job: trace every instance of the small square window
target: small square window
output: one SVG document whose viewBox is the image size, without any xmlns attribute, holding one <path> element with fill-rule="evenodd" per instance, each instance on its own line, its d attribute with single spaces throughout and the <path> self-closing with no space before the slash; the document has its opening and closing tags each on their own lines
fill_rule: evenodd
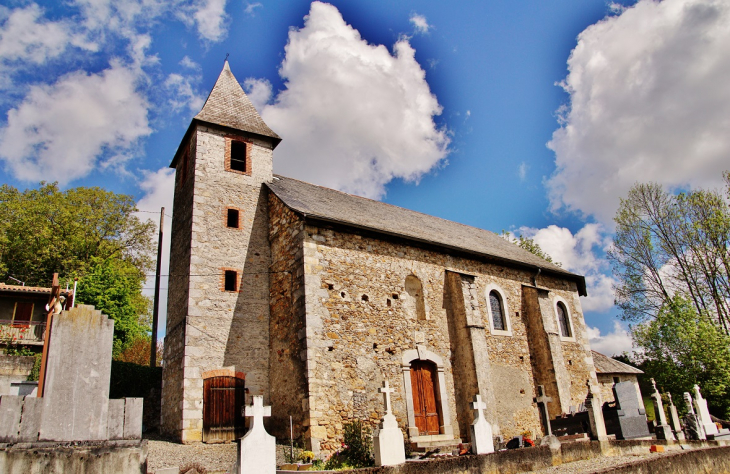
<svg viewBox="0 0 730 474">
<path fill-rule="evenodd" d="M 224 279 L 224 287 L 225 291 L 237 291 L 237 286 L 238 282 L 237 271 L 227 270 L 226 269 Z"/>
<path fill-rule="evenodd" d="M 229 209 L 231 208 L 227 209 L 227 224 L 226 224 L 228 228 L 239 228 L 239 210 L 235 209 Z"/>
<path fill-rule="evenodd" d="M 232 140 L 231 143 L 231 152 L 230 169 L 233 170 L 243 172 L 245 173 L 247 170 L 246 162 L 247 158 L 246 153 L 246 143 L 244 142 Z"/>
</svg>

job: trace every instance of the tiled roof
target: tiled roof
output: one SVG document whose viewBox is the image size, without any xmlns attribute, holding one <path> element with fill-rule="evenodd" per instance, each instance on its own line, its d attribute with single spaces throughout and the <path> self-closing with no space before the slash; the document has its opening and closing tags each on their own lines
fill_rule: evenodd
<svg viewBox="0 0 730 474">
<path fill-rule="evenodd" d="M 217 81 L 201 111 L 193 119 L 257 134 L 280 140 L 279 136 L 266 125 L 232 73 L 227 61 L 226 61 Z"/>
<path fill-rule="evenodd" d="M 636 368 L 592 350 L 592 355 L 596 372 L 600 374 L 643 374 L 644 372 Z"/>
<path fill-rule="evenodd" d="M 269 189 L 291 209 L 307 217 L 341 224 L 455 250 L 490 257 L 501 261 L 514 263 L 543 271 L 561 275 L 577 282 L 580 294 L 585 295 L 585 280 L 583 276 L 574 274 L 531 253 L 489 231 L 465 225 L 384 203 L 356 196 L 289 178 L 276 176 L 273 182 L 268 184 Z"/>
<path fill-rule="evenodd" d="M 26 293 L 30 294 L 49 295 L 51 294 L 51 288 L 39 287 L 12 285 L 4 284 L 0 283 L 0 292 Z M 61 289 L 61 294 L 65 294 L 70 291 L 65 290 Z"/>
</svg>

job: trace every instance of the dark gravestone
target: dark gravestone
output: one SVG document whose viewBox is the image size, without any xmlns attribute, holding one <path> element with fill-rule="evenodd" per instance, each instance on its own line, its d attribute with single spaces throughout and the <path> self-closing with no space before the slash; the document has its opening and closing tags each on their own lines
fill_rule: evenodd
<svg viewBox="0 0 730 474">
<path fill-rule="evenodd" d="M 604 416 L 609 434 L 615 434 L 617 439 L 631 439 L 650 436 L 647 425 L 647 421 L 644 407 L 639 402 L 634 384 L 630 382 L 622 382 L 614 385 L 613 389 L 617 407 L 605 409 Z"/>
</svg>

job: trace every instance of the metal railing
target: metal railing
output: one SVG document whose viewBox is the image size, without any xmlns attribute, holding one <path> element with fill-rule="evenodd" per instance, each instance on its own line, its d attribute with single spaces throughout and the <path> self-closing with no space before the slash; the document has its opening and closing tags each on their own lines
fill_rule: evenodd
<svg viewBox="0 0 730 474">
<path fill-rule="evenodd" d="M 43 344 L 46 324 L 44 321 L 22 321 L 0 320 L 0 343 L 9 344 Z"/>
</svg>

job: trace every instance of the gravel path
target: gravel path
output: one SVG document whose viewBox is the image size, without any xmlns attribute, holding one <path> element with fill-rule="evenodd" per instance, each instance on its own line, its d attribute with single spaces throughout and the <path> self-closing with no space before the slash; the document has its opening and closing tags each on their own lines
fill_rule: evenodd
<svg viewBox="0 0 730 474">
<path fill-rule="evenodd" d="M 573 462 L 529 472 L 524 474 L 590 474 L 608 468 L 615 468 L 623 465 L 630 464 L 652 457 L 665 456 L 670 453 L 650 453 L 639 455 L 631 455 L 604 457 L 603 456 L 586 460 L 578 461 Z"/>
</svg>

